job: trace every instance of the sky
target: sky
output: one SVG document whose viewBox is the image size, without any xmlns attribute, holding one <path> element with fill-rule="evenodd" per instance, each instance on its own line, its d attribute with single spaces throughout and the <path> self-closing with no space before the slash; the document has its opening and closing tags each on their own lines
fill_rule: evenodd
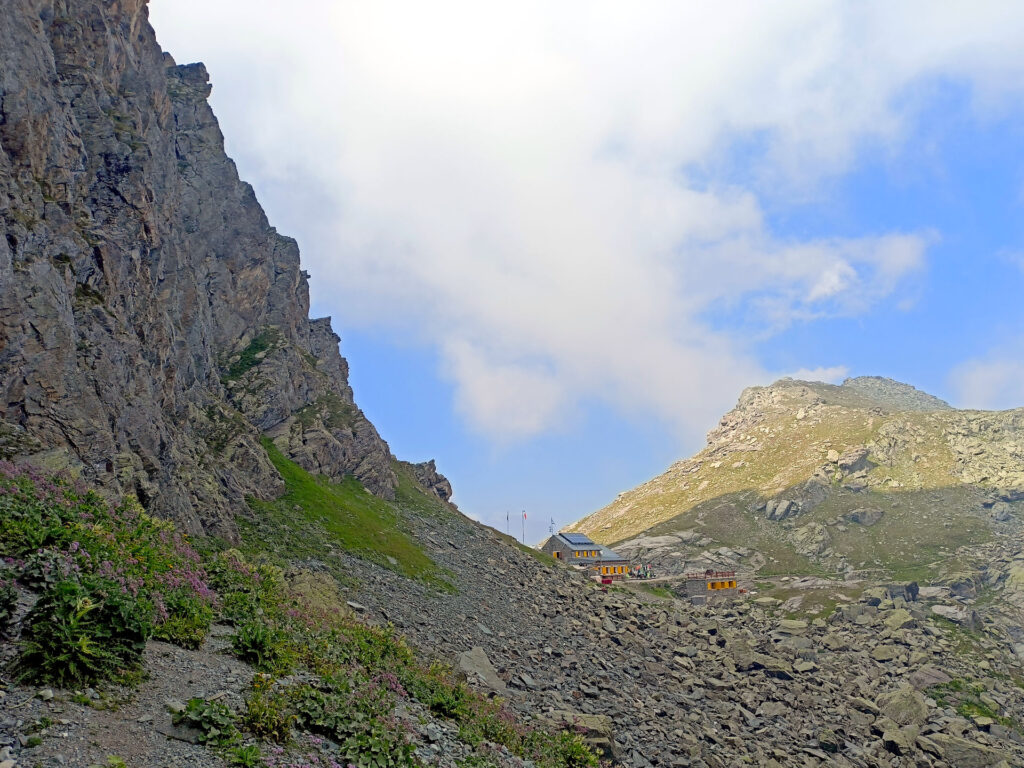
<svg viewBox="0 0 1024 768">
<path fill-rule="evenodd" d="M 907 382 L 966 408 L 1024 407 L 1024 24 L 1024 4 L 1013 2 L 612 2 L 608 0 L 518 1 L 150 0 L 157 38 L 179 63 L 206 62 L 226 146 L 278 229 L 298 240 L 310 278 L 314 316 L 332 316 L 358 402 L 400 459 L 436 459 L 465 513 L 520 536 L 531 542 L 593 511 L 704 446 L 704 436 L 746 388 L 787 376 L 837 382 L 850 375 L 885 375 Z"/>
</svg>

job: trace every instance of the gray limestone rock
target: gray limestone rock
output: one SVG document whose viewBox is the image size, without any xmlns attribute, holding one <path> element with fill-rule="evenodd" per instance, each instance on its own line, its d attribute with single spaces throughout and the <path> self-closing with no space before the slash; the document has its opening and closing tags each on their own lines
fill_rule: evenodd
<svg viewBox="0 0 1024 768">
<path fill-rule="evenodd" d="M 923 723 L 927 717 L 928 711 L 922 694 L 910 686 L 905 686 L 893 692 L 880 696 L 877 701 L 877 705 L 882 714 L 900 726 Z"/>
<path fill-rule="evenodd" d="M 494 691 L 502 693 L 506 692 L 506 684 L 498 675 L 483 648 L 479 646 L 475 646 L 470 650 L 462 652 L 458 657 L 458 667 L 469 680 L 477 682 Z"/>
<path fill-rule="evenodd" d="M 428 461 L 416 464 L 407 464 L 412 470 L 419 483 L 443 501 L 449 502 L 453 494 L 452 486 L 446 477 L 437 472 L 435 461 L 432 459 Z"/>
<path fill-rule="evenodd" d="M 395 481 L 389 448 L 353 401 L 347 368 L 328 318 L 310 320 L 307 276 L 300 266 L 297 244 L 271 227 L 250 186 L 239 179 L 207 100 L 211 88 L 203 64 L 178 65 L 158 47 L 143 0 L 112 3 L 83 0 L 58 24 L 28 0 L 10 0 L 0 22 L 0 259 L 0 456 L 69 471 L 115 494 L 134 493 L 150 511 L 176 519 L 187 529 L 235 538 L 233 516 L 244 508 L 246 495 L 266 499 L 281 493 L 282 483 L 258 440 L 265 434 L 304 468 L 338 478 L 350 473 L 380 497 L 393 497 Z M 444 482 L 431 486 L 443 496 Z"/>
<path fill-rule="evenodd" d="M 919 737 L 917 742 L 925 751 L 930 752 L 944 760 L 950 765 L 959 768 L 991 768 L 1006 759 L 1006 754 L 1002 752 L 977 742 L 944 733 L 934 733 L 924 737 Z"/>
</svg>

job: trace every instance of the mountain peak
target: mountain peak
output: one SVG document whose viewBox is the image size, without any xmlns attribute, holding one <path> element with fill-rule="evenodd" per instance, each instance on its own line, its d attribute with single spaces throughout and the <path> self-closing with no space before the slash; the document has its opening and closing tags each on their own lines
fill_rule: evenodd
<svg viewBox="0 0 1024 768">
<path fill-rule="evenodd" d="M 841 386 L 846 389 L 852 390 L 892 410 L 913 411 L 935 411 L 953 409 L 948 403 L 911 385 L 888 378 L 877 376 L 861 376 L 844 380 Z"/>
<path fill-rule="evenodd" d="M 840 385 L 785 379 L 744 390 L 737 404 L 709 433 L 707 446 L 694 456 L 675 462 L 665 473 L 617 497 L 612 503 L 572 526 L 602 543 L 618 545 L 627 540 L 692 533 L 696 540 L 760 552 L 760 567 L 782 567 L 842 572 L 904 561 L 918 550 L 925 570 L 938 561 L 929 553 L 987 539 L 1008 520 L 1004 505 L 1024 500 L 1024 482 L 1017 437 L 1024 428 L 1024 410 L 993 412 L 960 410 L 910 385 L 880 376 L 849 378 Z M 867 548 L 858 522 L 864 509 L 883 512 L 884 520 L 871 534 L 875 544 Z M 930 518 L 937 505 L 957 512 L 939 528 Z M 774 525 L 783 518 L 793 531 Z M 814 535 L 814 546 L 800 538 Z M 988 512 L 998 507 L 996 519 Z"/>
</svg>

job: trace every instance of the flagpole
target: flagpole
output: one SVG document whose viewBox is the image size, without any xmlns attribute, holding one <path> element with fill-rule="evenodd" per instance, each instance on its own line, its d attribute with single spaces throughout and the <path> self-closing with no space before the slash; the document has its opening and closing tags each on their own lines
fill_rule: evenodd
<svg viewBox="0 0 1024 768">
<path fill-rule="evenodd" d="M 525 527 L 526 513 L 523 509 L 522 528 L 522 542 L 525 546 Z"/>
</svg>

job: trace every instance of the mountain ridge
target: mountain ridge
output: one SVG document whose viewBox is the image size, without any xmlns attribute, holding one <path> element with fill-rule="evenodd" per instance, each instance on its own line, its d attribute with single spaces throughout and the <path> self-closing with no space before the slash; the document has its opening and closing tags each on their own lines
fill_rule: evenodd
<svg viewBox="0 0 1024 768">
<path fill-rule="evenodd" d="M 1024 496 L 1024 409 L 996 412 L 958 410 L 914 387 L 879 377 L 863 377 L 835 385 L 784 379 L 766 387 L 751 387 L 709 433 L 707 446 L 693 457 L 675 462 L 666 472 L 617 497 L 612 503 L 570 527 L 618 548 L 661 561 L 663 567 L 675 571 L 687 562 L 700 564 L 701 557 L 684 557 L 719 546 L 748 548 L 757 553 L 731 559 L 733 564 L 759 572 L 773 566 L 841 572 L 896 563 L 896 552 L 869 558 L 855 539 L 880 537 L 885 530 L 904 543 L 912 533 L 922 545 L 920 560 L 964 535 L 964 543 L 986 540 L 994 532 L 1017 524 L 1018 503 Z M 927 525 L 927 508 L 941 502 L 949 508 L 942 530 Z M 678 554 L 674 559 L 656 555 L 663 547 Z M 668 536 L 659 546 L 646 546 L 643 541 Z M 871 524 L 849 523 L 862 518 Z"/>
</svg>

